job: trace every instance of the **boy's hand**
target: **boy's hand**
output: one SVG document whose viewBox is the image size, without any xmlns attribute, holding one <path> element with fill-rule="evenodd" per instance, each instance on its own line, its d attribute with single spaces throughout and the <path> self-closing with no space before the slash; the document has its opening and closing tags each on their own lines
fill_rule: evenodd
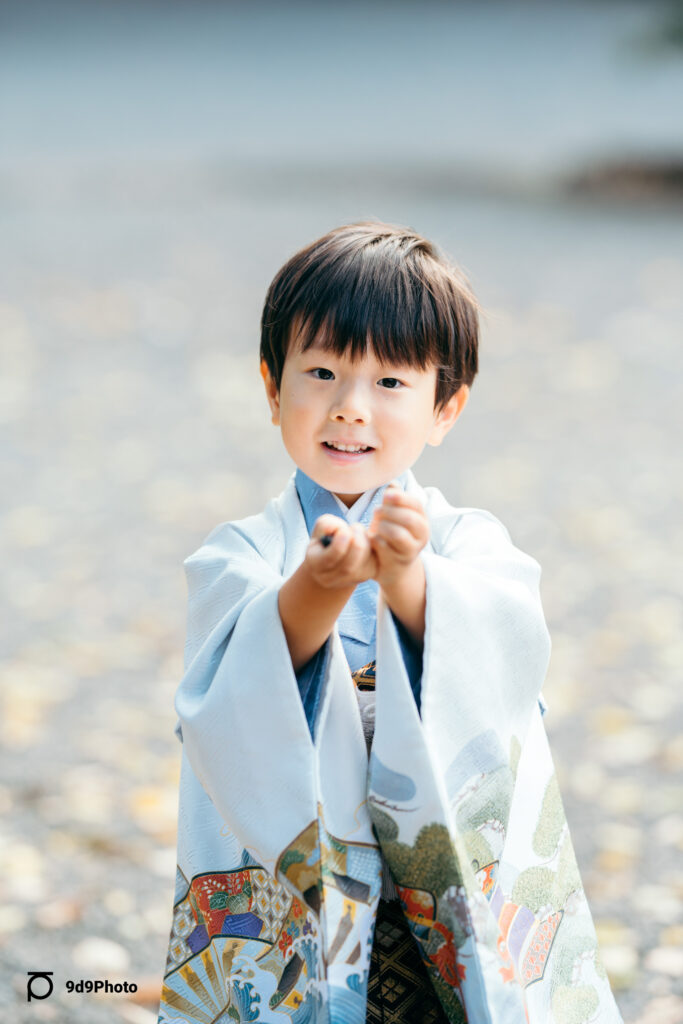
<svg viewBox="0 0 683 1024">
<path fill-rule="evenodd" d="M 313 579 L 321 586 L 327 588 L 345 588 L 375 577 L 378 567 L 377 557 L 371 546 L 368 535 L 364 527 L 357 523 L 349 524 L 333 514 L 325 514 L 316 520 L 305 558 L 305 563 Z M 323 547 L 320 538 L 326 535 L 332 535 L 331 543 Z"/>
<path fill-rule="evenodd" d="M 369 540 L 378 560 L 378 569 L 374 577 L 383 589 L 387 590 L 400 581 L 429 540 L 429 523 L 421 503 L 417 497 L 406 495 L 399 487 L 389 486 L 386 491 L 382 505 L 375 510 L 368 532 Z"/>
</svg>

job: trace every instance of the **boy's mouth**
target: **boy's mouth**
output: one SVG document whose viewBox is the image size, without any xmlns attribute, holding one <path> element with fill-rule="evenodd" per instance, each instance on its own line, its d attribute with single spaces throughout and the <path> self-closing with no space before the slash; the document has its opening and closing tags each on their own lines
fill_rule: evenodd
<svg viewBox="0 0 683 1024">
<path fill-rule="evenodd" d="M 355 460 L 375 450 L 372 446 L 361 444 L 344 444 L 336 442 L 331 442 L 323 441 L 322 446 L 331 457 L 346 461 Z"/>
</svg>

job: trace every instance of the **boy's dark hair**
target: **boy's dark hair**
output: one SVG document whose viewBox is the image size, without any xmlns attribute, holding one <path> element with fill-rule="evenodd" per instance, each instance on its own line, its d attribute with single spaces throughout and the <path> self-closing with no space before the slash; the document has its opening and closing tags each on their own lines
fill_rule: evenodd
<svg viewBox="0 0 683 1024">
<path fill-rule="evenodd" d="M 478 316 L 480 308 L 463 273 L 449 263 L 433 244 L 410 229 L 378 222 L 362 221 L 334 229 L 295 254 L 277 273 L 269 288 L 262 313 L 260 354 L 279 390 L 293 324 L 299 325 L 302 350 L 308 349 L 318 336 L 325 348 L 339 355 L 348 352 L 352 360 L 364 354 L 369 343 L 379 361 L 411 365 L 424 369 L 431 363 L 438 365 L 435 405 L 437 410 L 464 384 L 471 385 L 478 370 Z"/>
</svg>

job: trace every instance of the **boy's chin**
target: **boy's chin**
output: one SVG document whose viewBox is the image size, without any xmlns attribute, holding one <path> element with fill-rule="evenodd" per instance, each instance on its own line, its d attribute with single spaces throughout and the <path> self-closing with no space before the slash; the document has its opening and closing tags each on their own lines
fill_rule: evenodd
<svg viewBox="0 0 683 1024">
<path fill-rule="evenodd" d="M 311 471 L 310 473 L 304 469 L 308 476 L 319 486 L 343 499 L 355 499 L 367 491 L 376 489 L 386 484 L 400 474 L 399 472 L 388 477 L 381 477 L 377 474 L 365 473 L 328 473 Z"/>
</svg>

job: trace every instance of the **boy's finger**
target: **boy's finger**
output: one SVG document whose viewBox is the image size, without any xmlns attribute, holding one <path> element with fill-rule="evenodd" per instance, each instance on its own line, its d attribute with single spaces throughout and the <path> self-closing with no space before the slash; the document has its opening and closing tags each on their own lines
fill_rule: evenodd
<svg viewBox="0 0 683 1024">
<path fill-rule="evenodd" d="M 311 533 L 311 537 L 317 539 L 325 535 L 334 534 L 340 531 L 344 531 L 348 530 L 348 525 L 342 518 L 328 513 L 318 517 Z"/>
<path fill-rule="evenodd" d="M 415 538 L 409 530 L 403 526 L 395 523 L 382 522 L 379 527 L 375 539 L 385 541 L 390 548 L 398 553 L 404 553 L 408 549 L 414 549 Z"/>
<path fill-rule="evenodd" d="M 331 541 L 328 547 L 322 549 L 332 554 L 338 555 L 337 561 L 344 557 L 347 553 L 353 542 L 353 535 L 349 529 L 345 528 L 337 531 L 332 535 Z"/>
<path fill-rule="evenodd" d="M 345 557 L 352 541 L 352 533 L 344 523 L 342 529 L 337 529 L 332 533 L 325 533 L 319 532 L 318 536 L 312 535 L 309 550 L 311 557 L 328 567 L 332 568 Z M 321 543 L 322 537 L 329 537 L 329 541 L 325 544 Z"/>
<path fill-rule="evenodd" d="M 376 534 L 378 528 L 381 523 L 393 522 L 406 527 L 414 536 L 419 538 L 428 532 L 428 524 L 422 511 L 418 511 L 412 508 L 406 508 L 399 506 L 388 506 L 383 508 L 381 514 L 373 525 L 373 533 Z"/>
<path fill-rule="evenodd" d="M 350 527 L 351 540 L 348 551 L 349 555 L 353 554 L 354 556 L 358 555 L 362 558 L 367 554 L 367 550 L 369 546 L 369 540 L 366 529 L 360 523 L 353 523 Z"/>
<path fill-rule="evenodd" d="M 382 508 L 398 506 L 408 508 L 412 508 L 419 511 L 423 511 L 423 505 L 419 497 L 407 494 L 399 488 L 388 487 L 383 497 Z"/>
<path fill-rule="evenodd" d="M 328 550 L 330 554 L 326 564 L 335 565 L 338 559 L 344 556 L 352 540 L 352 535 L 349 525 L 338 517 L 328 514 L 320 517 L 315 523 L 311 538 L 316 547 L 327 555 Z"/>
<path fill-rule="evenodd" d="M 378 510 L 377 520 L 406 518 L 415 519 L 426 521 L 426 517 L 422 508 L 416 508 L 412 506 L 404 506 L 391 503 L 382 506 Z"/>
</svg>

